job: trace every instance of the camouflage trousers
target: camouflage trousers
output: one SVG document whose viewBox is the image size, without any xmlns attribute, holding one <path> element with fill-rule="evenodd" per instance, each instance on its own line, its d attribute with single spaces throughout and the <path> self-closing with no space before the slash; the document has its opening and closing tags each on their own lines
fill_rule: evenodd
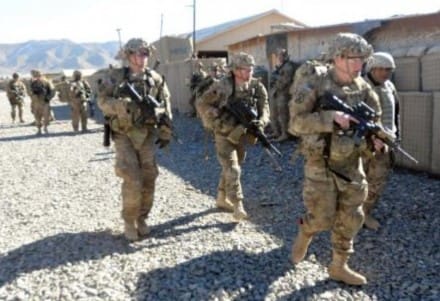
<svg viewBox="0 0 440 301">
<path fill-rule="evenodd" d="M 326 166 L 325 162 L 322 158 L 321 160 L 306 161 L 304 169 L 305 176 L 303 191 L 303 199 L 307 211 L 301 220 L 301 226 L 303 231 L 308 234 L 312 235 L 325 230 L 330 230 L 333 250 L 345 254 L 353 253 L 353 239 L 362 226 L 364 219 L 364 215 L 362 206 L 367 196 L 367 185 L 360 158 L 358 164 L 350 167 L 344 167 L 340 172 L 345 176 L 350 178 L 351 182 L 346 181 L 331 171 Z"/>
<path fill-rule="evenodd" d="M 153 205 L 155 186 L 155 181 L 158 175 L 158 169 L 155 158 L 154 134 L 149 133 L 141 145 L 135 145 L 131 139 L 127 136 L 122 134 L 114 133 L 114 143 L 116 154 L 115 172 L 117 176 L 121 177 L 123 181 L 121 191 L 123 204 L 122 205 L 122 217 L 125 222 L 132 224 L 139 219 L 146 219 Z"/>
<path fill-rule="evenodd" d="M 270 104 L 270 115 L 271 125 L 272 129 L 275 134 L 287 134 L 288 125 L 289 119 L 289 108 L 288 106 L 289 98 L 287 94 L 273 93 L 272 100 Z"/>
<path fill-rule="evenodd" d="M 50 106 L 49 102 L 44 101 L 44 99 L 33 99 L 31 103 L 31 110 L 34 116 L 36 125 L 39 130 L 43 125 L 45 128 L 49 125 L 50 119 Z"/>
<path fill-rule="evenodd" d="M 233 203 L 237 203 L 243 199 L 243 194 L 240 180 L 241 174 L 241 165 L 245 158 L 246 153 L 245 150 L 244 135 L 239 144 L 235 145 L 228 141 L 226 137 L 216 132 L 215 137 L 215 142 L 217 158 L 221 166 L 221 173 L 218 188 L 218 193 L 224 192 L 227 198 Z"/>
<path fill-rule="evenodd" d="M 368 188 L 368 195 L 366 200 L 364 204 L 364 210 L 365 214 L 370 214 L 377 202 L 380 196 L 383 192 L 392 169 L 391 158 L 391 153 L 378 153 L 372 157 L 364 160 L 364 168 L 367 176 Z"/>
<path fill-rule="evenodd" d="M 81 121 L 81 128 L 83 131 L 87 130 L 87 103 L 79 100 L 73 100 L 70 102 L 71 110 L 72 125 L 74 132 L 78 131 L 79 127 L 79 121 Z"/>
<path fill-rule="evenodd" d="M 18 110 L 18 116 L 20 121 L 23 121 L 23 102 L 14 102 L 16 103 L 11 103 L 11 117 L 14 122 L 16 117 Z"/>
</svg>

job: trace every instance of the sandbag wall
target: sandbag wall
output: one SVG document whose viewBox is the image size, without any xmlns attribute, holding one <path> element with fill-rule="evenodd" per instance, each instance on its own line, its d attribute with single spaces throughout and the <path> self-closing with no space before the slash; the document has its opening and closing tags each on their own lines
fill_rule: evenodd
<svg viewBox="0 0 440 301">
<path fill-rule="evenodd" d="M 420 163 L 416 165 L 401 155 L 397 155 L 397 165 L 416 170 L 424 171 L 440 175 L 440 46 L 425 49 L 417 48 L 408 50 L 405 55 L 398 55 L 394 53 L 396 64 L 396 70 L 393 79 L 400 96 L 401 118 L 401 129 L 402 147 L 416 158 Z"/>
</svg>

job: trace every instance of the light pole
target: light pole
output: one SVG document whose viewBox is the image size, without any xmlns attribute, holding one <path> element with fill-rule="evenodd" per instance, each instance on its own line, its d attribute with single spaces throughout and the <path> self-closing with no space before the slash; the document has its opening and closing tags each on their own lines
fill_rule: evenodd
<svg viewBox="0 0 440 301">
<path fill-rule="evenodd" d="M 121 34 L 121 28 L 117 28 L 116 30 L 118 34 L 119 43 L 120 49 L 122 49 Z"/>
<path fill-rule="evenodd" d="M 196 42 L 196 0 L 193 0 L 193 30 L 192 34 L 193 46 L 193 56 L 196 57 L 197 57 Z"/>
<path fill-rule="evenodd" d="M 192 38 L 193 50 L 192 57 L 194 60 L 197 56 L 196 41 L 196 0 L 193 0 L 193 4 L 191 5 L 187 5 L 187 7 L 192 7 L 193 9 L 193 23 Z"/>
</svg>

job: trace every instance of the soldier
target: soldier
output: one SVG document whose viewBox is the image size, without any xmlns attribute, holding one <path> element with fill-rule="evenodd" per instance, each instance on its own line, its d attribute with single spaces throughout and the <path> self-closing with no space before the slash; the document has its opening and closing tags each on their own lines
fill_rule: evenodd
<svg viewBox="0 0 440 301">
<path fill-rule="evenodd" d="M 202 79 L 197 82 L 194 88 L 195 97 L 196 99 L 202 95 L 214 82 L 214 81 L 218 80 L 224 76 L 224 73 L 221 68 L 217 63 L 212 63 L 209 70 L 209 74 L 204 75 Z"/>
<path fill-rule="evenodd" d="M 399 98 L 395 87 L 390 80 L 390 78 L 396 66 L 393 58 L 389 53 L 383 52 L 375 52 L 369 59 L 366 64 L 366 74 L 365 79 L 373 88 L 378 95 L 381 104 L 382 112 L 381 121 L 382 125 L 395 135 L 399 141 Z M 368 196 L 363 207 L 365 215 L 365 220 L 364 225 L 370 229 L 377 230 L 380 226 L 379 222 L 370 215 L 384 189 L 392 168 L 393 154 L 391 150 L 385 152 L 376 152 L 373 156 L 369 156 L 364 159 L 364 167 L 367 175 L 368 187 Z"/>
<path fill-rule="evenodd" d="M 290 99 L 289 89 L 293 81 L 294 75 L 296 70 L 299 66 L 290 60 L 289 56 L 286 49 L 279 49 L 277 53 L 278 64 L 271 80 L 271 103 L 270 107 L 271 111 L 271 122 L 270 122 L 274 138 L 279 142 L 286 141 L 289 137 L 287 129 L 289 120 L 289 112 L 288 103 Z"/>
<path fill-rule="evenodd" d="M 303 198 L 307 213 L 300 219 L 298 233 L 293 245 L 291 261 L 295 264 L 303 260 L 314 235 L 321 231 L 330 230 L 333 253 L 333 259 L 328 269 L 330 278 L 353 285 L 362 285 L 368 283 L 364 276 L 350 269 L 348 265 L 349 256 L 353 253 L 353 239 L 365 221 L 362 206 L 367 196 L 367 182 L 362 166 L 361 156 L 367 148 L 367 143 L 378 150 L 384 147 L 382 141 L 374 138 L 368 141 L 362 139 L 360 146 L 356 146 L 350 124 L 357 121 L 352 117 L 339 111 L 325 111 L 320 108 L 319 101 L 326 91 L 338 97 L 351 106 L 363 101 L 372 107 L 380 115 L 380 105 L 376 94 L 360 75 L 363 63 L 371 54 L 372 48 L 360 35 L 349 33 L 339 33 L 331 45 L 328 55 L 331 62 L 328 69 L 320 70 L 313 64 L 305 64 L 297 70 L 299 79 L 292 87 L 292 99 L 289 104 L 290 112 L 289 132 L 301 137 L 301 152 L 305 158 L 304 169 Z"/>
<path fill-rule="evenodd" d="M 53 84 L 41 74 L 41 72 L 37 70 L 32 70 L 31 73 L 32 78 L 31 79 L 29 92 L 31 99 L 31 110 L 34 115 L 35 119 L 35 123 L 37 127 L 37 135 L 41 135 L 41 128 L 43 125 L 43 131 L 48 134 L 48 125 L 50 121 L 51 116 L 50 107 L 50 100 L 55 96 L 55 90 Z"/>
<path fill-rule="evenodd" d="M 55 87 L 56 92 L 58 92 L 58 98 L 60 102 L 66 103 L 70 103 L 70 84 L 65 75 L 64 74 L 61 78 L 61 80 Z"/>
<path fill-rule="evenodd" d="M 192 75 L 189 83 L 191 92 L 190 104 L 193 111 L 191 114 L 193 117 L 196 116 L 196 112 L 195 103 L 197 97 L 198 85 L 209 75 L 203 69 L 203 63 L 201 62 L 197 62 L 196 66 L 196 70 L 194 71 Z"/>
<path fill-rule="evenodd" d="M 197 99 L 196 107 L 205 127 L 213 131 L 214 135 L 217 157 L 222 169 L 219 182 L 216 203 L 217 207 L 233 212 L 233 217 L 237 222 L 248 217 L 243 205 L 243 194 L 240 181 L 241 165 L 245 157 L 245 147 L 246 141 L 255 142 L 254 138 L 247 134 L 244 127 L 237 122 L 224 108 L 226 104 L 236 102 L 244 102 L 258 111 L 258 119 L 254 120 L 256 126 L 264 128 L 269 121 L 269 109 L 267 97 L 267 92 L 262 83 L 252 77 L 255 62 L 253 57 L 246 53 L 242 52 L 232 57 L 230 73 L 219 80 L 215 81 L 201 97 Z"/>
<path fill-rule="evenodd" d="M 74 132 L 78 132 L 79 128 L 79 122 L 81 119 L 81 131 L 86 133 L 87 129 L 87 106 L 91 96 L 91 88 L 89 84 L 86 80 L 82 79 L 82 73 L 76 69 L 73 73 L 73 80 L 70 84 L 70 101 L 72 116 L 72 125 Z"/>
<path fill-rule="evenodd" d="M 10 80 L 7 86 L 7 96 L 11 106 L 11 113 L 12 123 L 15 123 L 16 112 L 18 108 L 19 121 L 22 123 L 24 122 L 23 115 L 23 106 L 25 94 L 26 89 L 24 84 L 19 78 L 19 73 L 13 73 L 12 80 Z"/>
<path fill-rule="evenodd" d="M 122 217 L 125 223 L 124 232 L 126 238 L 131 241 L 135 241 L 149 233 L 146 219 L 153 205 L 155 186 L 155 181 L 158 175 L 158 169 L 155 158 L 155 142 L 161 148 L 166 146 L 170 141 L 172 134 L 170 121 L 172 117 L 169 91 L 163 77 L 157 72 L 146 67 L 150 50 L 147 42 L 139 38 L 133 38 L 126 43 L 123 49 L 124 58 L 128 63 L 128 67 L 110 69 L 108 75 L 104 76 L 98 87 L 98 105 L 109 120 L 116 153 L 115 173 L 122 178 L 122 196 L 123 202 Z M 127 89 L 129 83 L 142 98 L 150 96 L 156 98 L 161 104 L 161 108 L 155 109 L 156 113 L 161 113 L 161 121 L 168 120 L 168 122 L 159 122 L 156 114 L 146 114 L 131 97 Z"/>
</svg>

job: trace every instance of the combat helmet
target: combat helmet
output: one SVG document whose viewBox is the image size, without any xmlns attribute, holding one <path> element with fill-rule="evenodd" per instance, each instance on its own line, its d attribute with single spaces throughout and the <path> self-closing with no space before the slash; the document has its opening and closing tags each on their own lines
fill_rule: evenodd
<svg viewBox="0 0 440 301">
<path fill-rule="evenodd" d="M 391 54 L 390 54 L 386 52 L 375 52 L 368 60 L 366 64 L 366 70 L 368 73 L 371 69 L 376 68 L 382 68 L 394 70 L 396 67 L 394 60 Z"/>
<path fill-rule="evenodd" d="M 230 66 L 233 68 L 244 67 L 248 67 L 255 66 L 255 61 L 252 55 L 249 54 L 244 52 L 241 52 L 232 56 Z"/>
<path fill-rule="evenodd" d="M 331 44 L 329 48 L 329 58 L 333 58 L 337 56 L 343 56 L 349 54 L 364 57 L 369 57 L 372 53 L 373 49 L 371 45 L 361 36 L 357 34 L 351 33 L 339 33 Z"/>
<path fill-rule="evenodd" d="M 283 48 L 278 48 L 276 51 L 276 53 L 279 59 L 280 57 L 281 59 L 281 61 L 284 62 L 288 60 L 289 60 L 289 55 L 287 51 L 287 49 Z"/>
<path fill-rule="evenodd" d="M 12 78 L 16 80 L 17 79 L 19 78 L 19 74 L 15 72 L 12 74 Z"/>
<path fill-rule="evenodd" d="M 150 48 L 147 42 L 141 38 L 131 38 L 133 39 L 128 40 L 124 46 L 123 50 L 127 55 L 130 54 L 138 52 L 142 53 L 148 56 L 150 53 Z"/>
<path fill-rule="evenodd" d="M 41 76 L 41 72 L 38 70 L 34 70 L 36 69 L 32 70 L 31 69 L 31 73 L 30 71 L 32 77 L 39 77 Z"/>
<path fill-rule="evenodd" d="M 76 69 L 73 73 L 73 78 L 76 79 L 81 79 L 82 75 L 81 71 L 77 70 Z"/>
</svg>

